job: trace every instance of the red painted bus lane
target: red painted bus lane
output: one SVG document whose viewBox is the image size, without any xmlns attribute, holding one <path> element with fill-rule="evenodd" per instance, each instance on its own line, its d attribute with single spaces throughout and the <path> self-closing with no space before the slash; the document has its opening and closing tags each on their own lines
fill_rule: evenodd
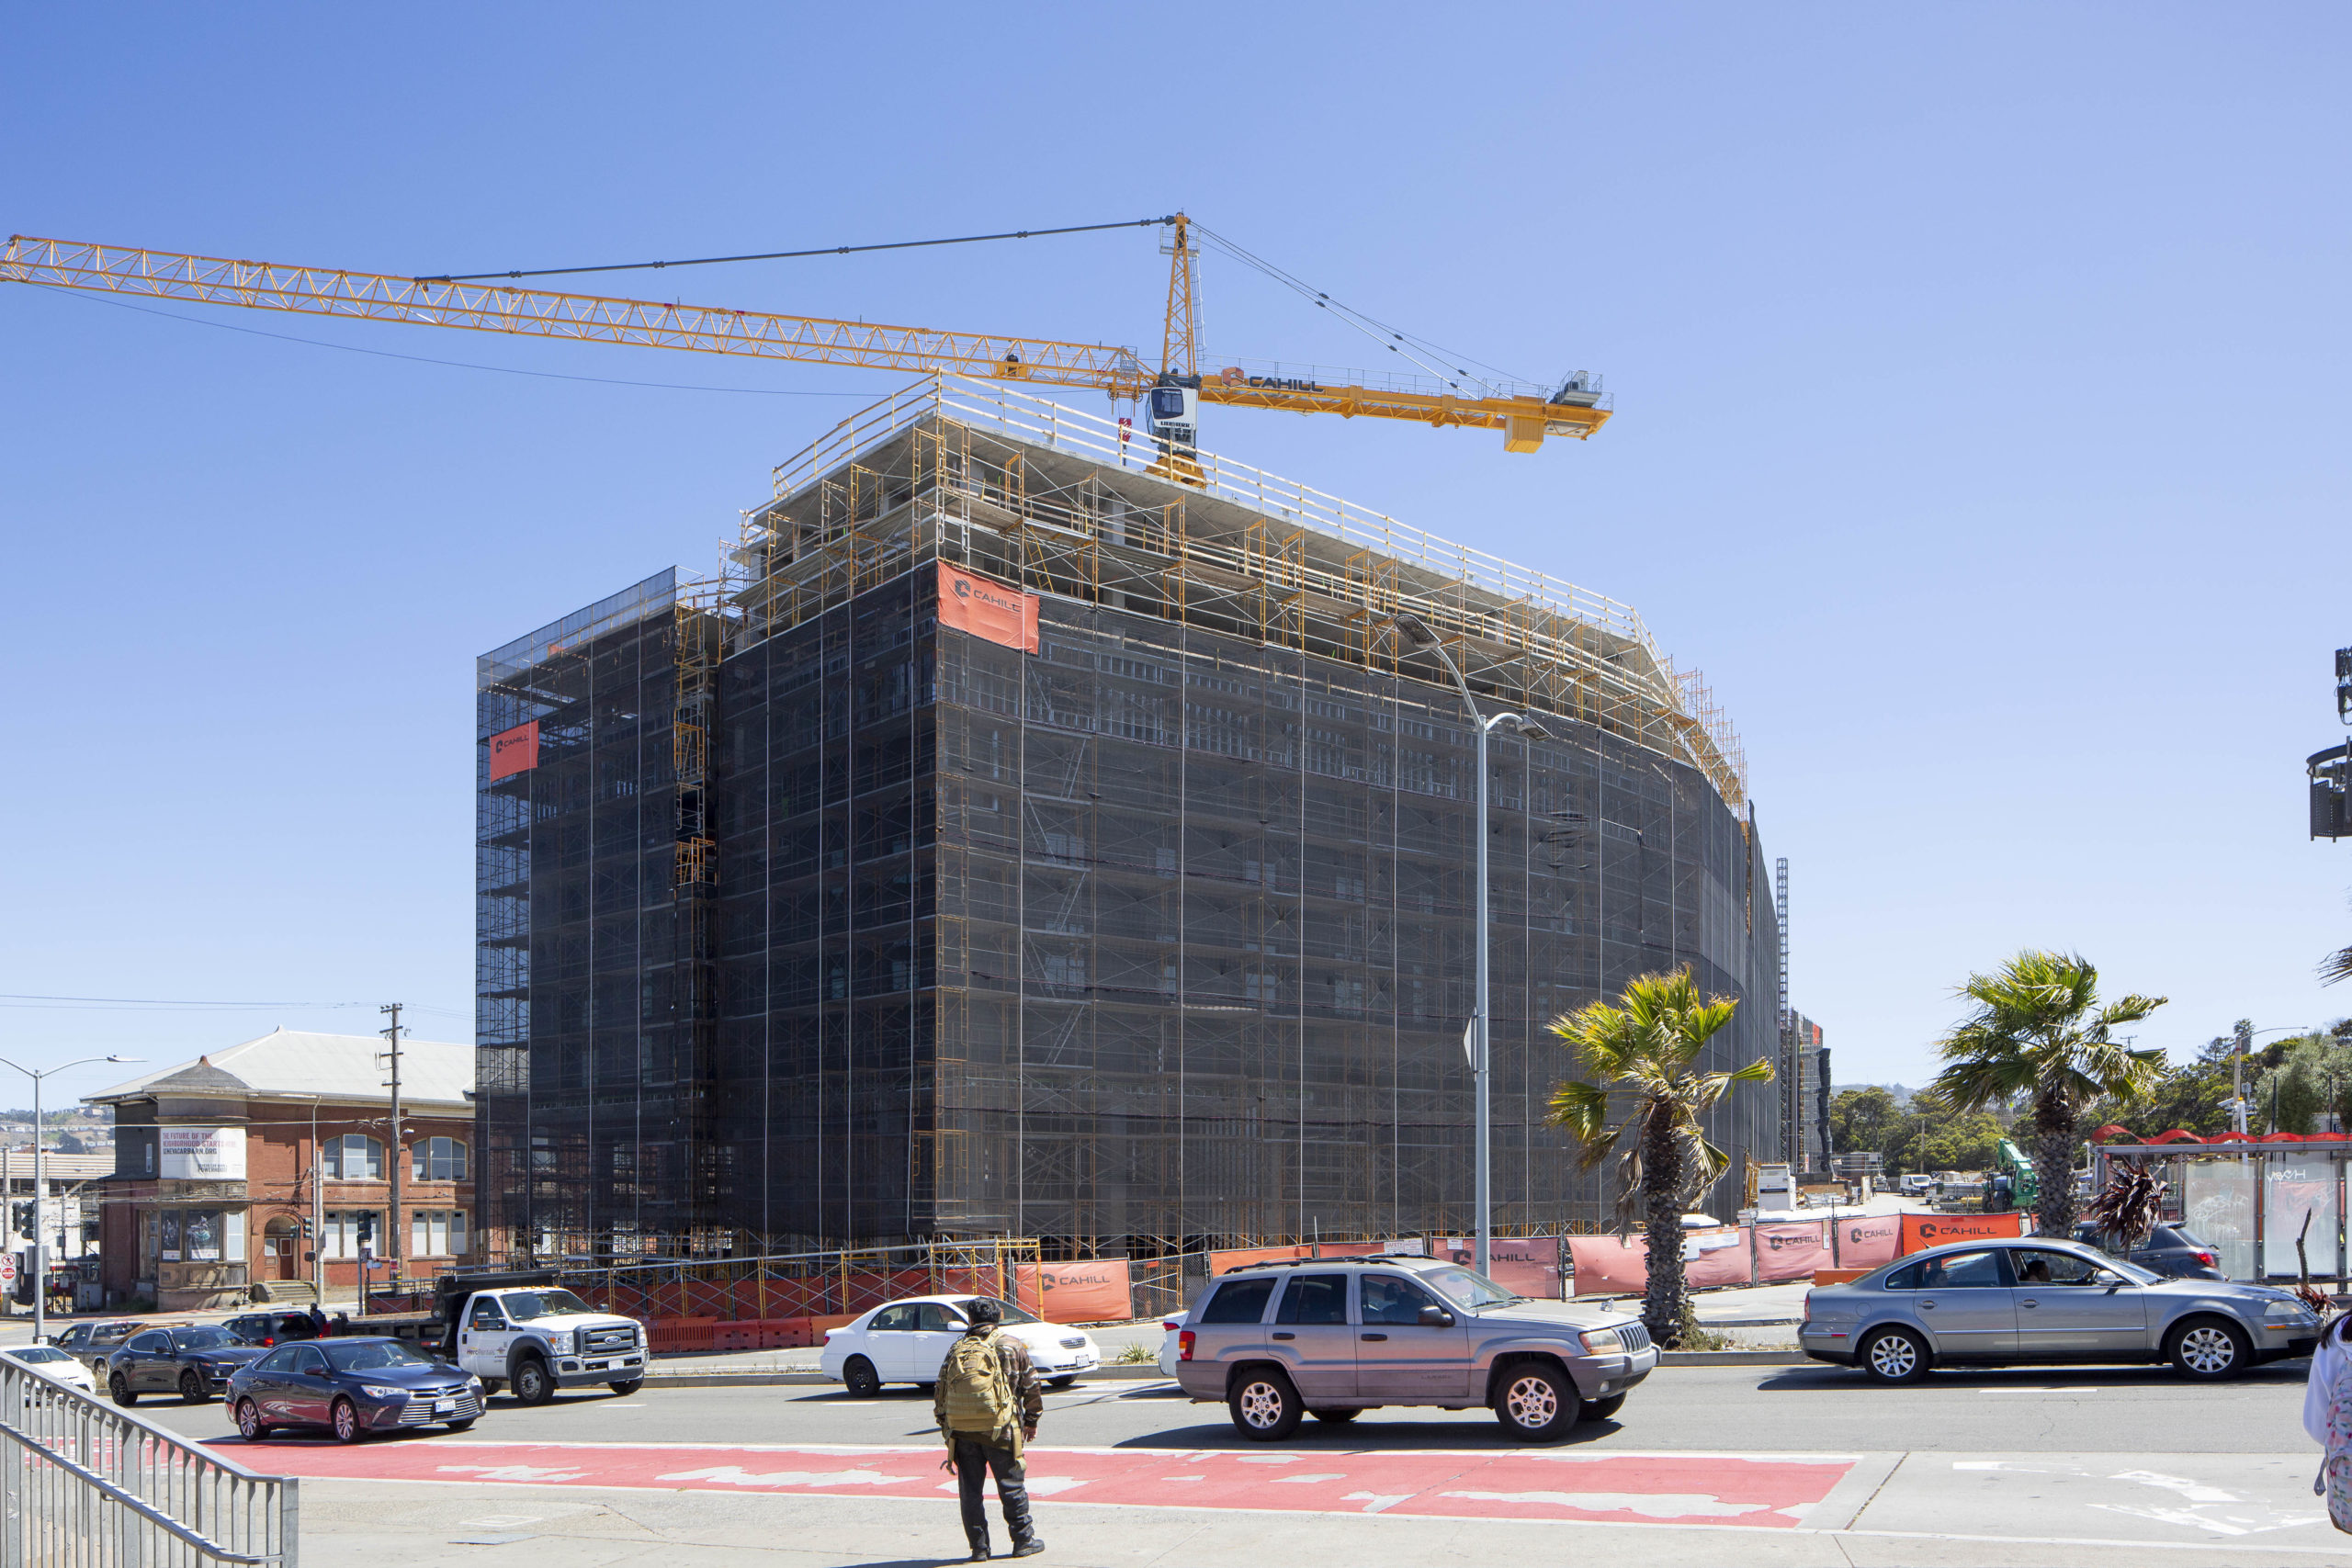
<svg viewBox="0 0 2352 1568">
<path fill-rule="evenodd" d="M 1319 1451 L 1295 1454 L 1183 1450 L 1034 1448 L 1028 1461 L 1030 1492 L 1038 1499 L 1144 1507 L 1213 1508 L 1792 1528 L 1845 1476 L 1855 1456 L 1744 1456 L 1546 1450 L 1477 1453 L 1445 1450 Z M 221 1450 L 262 1471 L 334 1479 L 794 1495 L 922 1497 L 953 1495 L 955 1479 L 940 1470 L 940 1448 L 745 1447 L 706 1445 L 560 1444 L 413 1438 L 356 1445 L 221 1442 Z"/>
</svg>

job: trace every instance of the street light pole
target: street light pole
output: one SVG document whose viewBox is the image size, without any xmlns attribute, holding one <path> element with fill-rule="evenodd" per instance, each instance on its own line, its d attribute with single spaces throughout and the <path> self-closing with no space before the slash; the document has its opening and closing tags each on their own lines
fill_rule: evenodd
<svg viewBox="0 0 2352 1568">
<path fill-rule="evenodd" d="M 1472 717 L 1475 733 L 1475 996 L 1472 1025 L 1475 1118 L 1474 1166 L 1475 1267 L 1481 1275 L 1490 1273 L 1492 1233 L 1491 1193 L 1490 906 L 1488 744 L 1491 731 L 1508 723 L 1529 739 L 1549 739 L 1539 723 L 1510 711 L 1485 716 L 1460 671 L 1433 632 L 1417 616 L 1408 614 L 1393 616 L 1393 624 L 1418 646 L 1431 650 L 1450 675 Z"/>
<path fill-rule="evenodd" d="M 2310 1026 L 2281 1026 L 2256 1031 L 2251 1029 L 2249 1021 L 2240 1021 L 2240 1027 L 2235 1031 L 2233 1058 L 2233 1095 L 2234 1131 L 2243 1135 L 2249 1133 L 2247 1105 L 2243 1086 L 2243 1067 L 2253 1041 L 2259 1034 L 2274 1032 L 2311 1032 Z"/>
<path fill-rule="evenodd" d="M 31 1077 L 33 1085 L 34 1183 L 32 1284 L 34 1312 L 33 1343 L 42 1343 L 45 1337 L 46 1297 L 46 1235 L 43 1217 L 46 1195 L 42 1137 L 43 1106 L 42 1086 L 46 1077 L 96 1062 L 124 1064 L 142 1062 L 143 1058 L 110 1055 L 81 1059 L 40 1072 L 1 1057 L 0 1062 Z"/>
</svg>

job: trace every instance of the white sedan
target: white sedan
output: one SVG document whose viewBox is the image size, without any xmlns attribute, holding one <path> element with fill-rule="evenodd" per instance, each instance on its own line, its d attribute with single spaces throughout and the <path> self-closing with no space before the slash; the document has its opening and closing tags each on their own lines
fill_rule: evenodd
<svg viewBox="0 0 2352 1568">
<path fill-rule="evenodd" d="M 935 1382 L 947 1352 L 967 1325 L 965 1308 L 977 1298 L 969 1295 L 939 1295 L 910 1298 L 875 1308 L 844 1326 L 827 1330 L 820 1365 L 825 1374 L 844 1383 L 853 1397 L 871 1397 L 888 1383 L 913 1383 L 926 1389 Z M 1025 1345 L 1038 1376 L 1057 1389 L 1101 1365 L 1100 1352 L 1091 1337 L 1077 1329 L 1046 1323 L 1013 1304 L 1000 1302 L 1004 1330 Z"/>
<path fill-rule="evenodd" d="M 67 1352 L 47 1345 L 28 1345 L 0 1349 L 0 1357 L 48 1379 L 95 1394 L 96 1387 L 93 1374 L 85 1366 Z"/>
</svg>

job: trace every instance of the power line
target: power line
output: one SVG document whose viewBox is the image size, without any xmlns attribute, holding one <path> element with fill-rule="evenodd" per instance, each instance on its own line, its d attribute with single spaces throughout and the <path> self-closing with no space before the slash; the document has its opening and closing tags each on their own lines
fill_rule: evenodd
<svg viewBox="0 0 2352 1568">
<path fill-rule="evenodd" d="M 470 274 L 418 276 L 411 280 L 421 284 L 446 283 L 688 266 L 776 259 L 793 259 L 1039 237 L 1172 224 L 1173 215 L 1132 220 L 912 241 L 831 246 L 792 251 L 627 264 L 610 264 Z"/>
<path fill-rule="evenodd" d="M 252 1002 L 161 998 L 132 998 L 38 994 L 0 993 L 0 1006 L 25 1007 L 80 1008 L 85 1010 L 137 1009 L 196 1010 L 355 1009 L 372 1005 L 365 1002 L 331 1002 L 291 1000 L 255 1001 Z M 408 1004 L 412 1010 L 447 1013 L 452 1016 L 466 1016 L 458 1010 L 426 1007 L 420 1004 Z"/>
</svg>

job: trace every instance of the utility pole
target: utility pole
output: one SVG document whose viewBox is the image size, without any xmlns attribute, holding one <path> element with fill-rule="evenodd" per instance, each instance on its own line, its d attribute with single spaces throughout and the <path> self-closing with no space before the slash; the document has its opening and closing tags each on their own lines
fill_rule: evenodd
<svg viewBox="0 0 2352 1568">
<path fill-rule="evenodd" d="M 2233 1129 L 2241 1134 L 2248 1133 L 2248 1117 L 2243 1080 L 2244 1064 L 2251 1048 L 2253 1031 L 2250 1020 L 2243 1019 L 2236 1022 L 2233 1032 Z"/>
<path fill-rule="evenodd" d="M 403 1187 L 405 1146 L 401 1130 L 400 1016 L 403 1004 L 394 1003 L 382 1006 L 379 1011 L 389 1015 L 392 1022 L 382 1033 L 390 1040 L 390 1050 L 385 1054 L 390 1068 L 390 1114 L 388 1147 L 390 1213 L 385 1253 L 390 1262 L 390 1291 L 396 1295 L 401 1292 L 402 1280 L 401 1234 L 403 1218 Z M 367 1289 L 363 1268 L 360 1303 L 362 1313 L 366 1311 Z"/>
</svg>

